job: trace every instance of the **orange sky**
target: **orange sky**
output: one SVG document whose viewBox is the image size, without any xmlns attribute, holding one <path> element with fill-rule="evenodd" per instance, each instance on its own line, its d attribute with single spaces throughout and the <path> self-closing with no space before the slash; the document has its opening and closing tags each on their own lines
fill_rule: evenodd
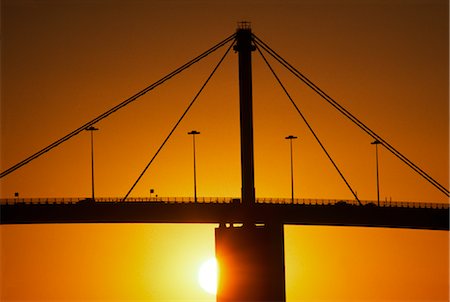
<svg viewBox="0 0 450 302">
<path fill-rule="evenodd" d="M 448 106 L 448 1 L 352 1 L 348 0 L 290 1 L 161 1 L 3 0 L 2 5 L 1 171 L 9 167 L 73 130 L 160 78 L 234 32 L 238 20 L 251 20 L 254 33 L 377 133 L 447 188 L 449 179 Z M 198 227 L 203 236 L 196 236 L 196 226 L 130 226 L 126 225 L 72 226 L 2 226 L 2 297 L 13 299 L 60 297 L 52 291 L 57 287 L 74 299 L 145 298 L 154 291 L 169 296 L 153 300 L 174 299 L 168 275 L 178 276 L 177 268 L 170 268 L 161 275 L 143 267 L 154 264 L 163 254 L 167 266 L 182 262 L 172 251 L 182 233 L 191 255 L 213 254 L 213 227 Z M 287 227 L 287 299 L 364 299 L 377 296 L 376 300 L 448 300 L 448 270 L 448 234 L 444 232 L 339 228 Z M 238 196 L 240 191 L 239 126 L 237 74 L 237 55 L 231 52 L 177 131 L 130 196 L 148 196 L 150 187 L 160 196 L 192 196 L 192 140 L 186 133 L 194 129 L 202 132 L 197 138 L 198 196 Z M 254 75 L 255 184 L 257 197 L 290 197 L 289 145 L 283 138 L 292 133 L 300 138 L 294 142 L 296 197 L 317 198 L 351 198 L 351 194 L 339 178 L 258 56 L 255 52 L 253 69 Z M 95 126 L 101 129 L 95 133 L 96 196 L 124 196 L 221 56 L 222 50 Z M 286 72 L 274 64 L 290 92 L 361 199 L 376 199 L 374 149 L 372 139 L 357 129 Z M 10 198 L 18 191 L 22 197 L 65 197 L 90 195 L 90 154 L 88 133 L 82 133 L 56 149 L 0 180 L 2 198 Z M 447 197 L 413 173 L 384 149 L 380 148 L 380 171 L 381 199 L 449 202 Z M 91 282 L 74 280 L 85 274 L 83 263 L 101 280 L 102 293 L 94 293 Z M 86 233 L 97 235 L 102 241 L 91 239 L 91 245 L 77 244 Z M 320 288 L 324 283 L 335 284 L 328 297 Z M 76 285 L 85 289 L 86 296 L 76 296 Z M 41 265 L 53 267 L 43 279 Z M 42 260 L 38 261 L 22 251 L 33 251 Z M 30 284 L 27 291 L 17 289 L 18 284 Z M 375 293 L 372 284 L 384 284 Z M 107 252 L 111 258 L 96 262 Z M 344 281 L 353 284 L 348 288 L 339 284 Z M 36 243 L 36 233 L 45 237 Z M 197 260 L 193 255 L 188 262 L 193 265 Z M 63 279 L 64 271 L 74 272 Z M 302 288 L 293 288 L 298 279 Z M 80 253 L 87 256 L 81 260 L 76 257 Z M 199 300 L 192 289 L 192 300 Z M 74 260 L 66 263 L 64 255 Z M 65 262 L 68 270 L 59 269 Z"/>
</svg>

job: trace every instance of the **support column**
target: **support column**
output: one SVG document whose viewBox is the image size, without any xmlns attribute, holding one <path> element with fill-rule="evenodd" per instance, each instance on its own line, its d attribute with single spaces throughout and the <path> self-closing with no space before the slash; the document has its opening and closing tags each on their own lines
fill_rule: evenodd
<svg viewBox="0 0 450 302">
<path fill-rule="evenodd" d="M 237 31 L 236 41 L 237 43 L 234 49 L 238 52 L 239 68 L 239 85 L 240 107 L 240 120 L 241 142 L 241 174 L 242 182 L 241 200 L 244 206 L 252 206 L 255 202 L 254 169 L 253 131 L 252 102 L 252 75 L 251 52 L 255 50 L 255 47 L 252 43 L 252 35 L 250 27 L 248 23 L 242 22 Z"/>
<path fill-rule="evenodd" d="M 285 273 L 284 250 L 284 236 L 283 225 L 279 223 L 272 223 L 264 225 L 246 225 L 238 227 L 222 225 L 215 229 L 215 243 L 216 255 L 219 265 L 219 273 L 216 302 L 265 302 L 270 301 L 285 302 Z"/>
<path fill-rule="evenodd" d="M 216 255 L 219 265 L 219 275 L 216 302 L 248 302 L 285 301 L 284 233 L 283 224 L 276 221 L 266 221 L 262 224 L 255 225 L 255 213 L 256 207 L 254 181 L 253 125 L 252 112 L 252 85 L 251 52 L 256 49 L 252 42 L 252 36 L 249 24 L 243 22 L 238 29 L 236 38 L 237 43 L 234 49 L 239 53 L 239 83 L 240 105 L 241 151 L 242 195 L 240 209 L 244 214 L 243 225 L 237 227 L 230 223 L 221 223 L 219 227 L 215 229 L 215 243 Z"/>
</svg>

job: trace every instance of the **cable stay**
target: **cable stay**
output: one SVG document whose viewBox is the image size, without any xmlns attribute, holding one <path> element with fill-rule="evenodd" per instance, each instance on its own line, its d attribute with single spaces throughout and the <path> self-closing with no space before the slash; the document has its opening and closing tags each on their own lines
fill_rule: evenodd
<svg viewBox="0 0 450 302">
<path fill-rule="evenodd" d="M 288 70 L 296 77 L 313 90 L 332 106 L 375 140 L 379 141 L 383 146 L 403 162 L 427 181 L 448 197 L 450 197 L 450 191 L 434 179 L 372 130 L 331 97 L 322 90 L 304 75 L 289 63 L 259 38 L 253 34 L 252 35 L 256 46 L 264 50 Z M 44 148 L 16 164 L 0 173 L 0 179 L 25 165 L 68 140 L 122 108 L 133 102 L 139 98 L 196 63 L 225 45 L 235 39 L 236 33 L 234 33 L 193 59 L 137 93 L 123 101 L 114 107 L 100 115 Z M 262 54 L 262 52 L 258 49 L 277 80 L 285 91 L 298 112 L 302 117 L 306 124 L 310 127 L 303 115 L 291 98 L 282 84 Z M 311 129 L 310 129 L 313 134 L 337 170 L 339 171 L 319 140 Z M 347 183 L 347 185 L 354 195 L 353 191 Z M 217 67 L 221 64 L 222 58 Z M 173 129 L 174 132 L 177 125 Z M 225 55 L 228 53 L 228 49 Z M 180 120 L 184 117 L 184 114 Z"/>
<path fill-rule="evenodd" d="M 157 156 L 176 129 L 200 95 L 204 89 L 223 61 L 235 43 L 235 40 L 228 48 L 204 83 L 191 101 L 186 109 L 178 120 L 173 127 L 165 139 L 151 159 L 141 173 L 124 197 L 121 201 L 124 202 L 138 183 Z"/>
<path fill-rule="evenodd" d="M 254 40 L 256 45 L 260 47 L 273 57 L 276 60 L 287 69 L 296 77 L 313 90 L 326 101 L 370 136 L 374 139 L 378 141 L 388 150 L 408 166 L 436 188 L 448 197 L 450 196 L 450 191 L 438 182 L 407 158 L 401 153 L 362 122 L 343 107 L 300 72 L 260 39 L 257 36 L 253 35 Z"/>
<path fill-rule="evenodd" d="M 312 134 L 336 170 L 356 200 L 358 201 L 359 205 L 363 205 L 362 204 L 354 190 L 351 187 L 349 183 L 344 176 L 333 159 L 332 158 L 319 138 L 309 123 L 304 115 L 296 104 L 287 90 L 264 55 L 261 51 L 257 44 L 256 48 L 278 83 L 281 87 L 302 119 L 305 123 L 309 130 Z"/>
<path fill-rule="evenodd" d="M 165 76 L 159 80 L 148 86 L 132 96 L 123 101 L 114 107 L 76 129 L 65 136 L 61 138 L 44 148 L 11 167 L 0 173 L 0 179 L 20 168 L 35 159 L 70 139 L 91 126 L 92 126 L 115 112 L 131 103 L 147 93 L 188 68 L 222 47 L 231 41 L 235 39 L 235 32 L 233 34 L 188 62 Z"/>
</svg>

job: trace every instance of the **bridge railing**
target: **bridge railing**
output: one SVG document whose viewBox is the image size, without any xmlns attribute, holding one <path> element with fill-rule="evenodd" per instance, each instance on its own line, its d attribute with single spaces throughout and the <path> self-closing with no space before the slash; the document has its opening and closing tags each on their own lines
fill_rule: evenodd
<svg viewBox="0 0 450 302">
<path fill-rule="evenodd" d="M 291 198 L 257 198 L 255 202 L 265 204 L 292 204 L 310 206 L 359 206 L 359 202 L 355 200 L 337 199 L 319 199 L 297 198 L 292 201 Z M 76 204 L 86 202 L 92 202 L 90 198 L 74 197 L 64 198 L 18 198 L 0 199 L 0 204 L 4 205 L 21 204 Z M 380 207 L 422 208 L 443 209 L 449 209 L 449 203 L 425 202 L 397 201 L 389 201 L 385 200 L 380 202 Z M 125 202 L 132 203 L 195 203 L 194 197 L 133 197 L 127 198 Z M 197 197 L 197 203 L 239 203 L 241 199 L 232 197 Z M 118 197 L 101 197 L 95 199 L 95 203 L 115 203 L 122 202 L 122 198 Z M 377 201 L 369 200 L 361 200 L 362 206 L 369 206 L 378 207 Z"/>
<path fill-rule="evenodd" d="M 3 205 L 24 204 L 75 204 L 85 199 L 86 198 L 72 197 L 67 197 L 63 198 L 12 198 L 0 199 L 0 204 Z"/>
<path fill-rule="evenodd" d="M 293 202 L 291 198 L 257 198 L 257 202 L 262 203 L 290 204 L 309 205 L 315 206 L 316 205 L 340 205 L 361 206 L 357 200 L 337 199 L 313 199 L 297 198 L 293 200 Z M 381 201 L 379 207 L 391 207 L 414 208 L 428 208 L 445 209 L 449 209 L 450 204 L 447 203 L 429 202 L 396 201 L 387 200 Z M 359 200 L 363 206 L 373 206 L 378 207 L 378 202 L 373 200 Z"/>
<path fill-rule="evenodd" d="M 77 197 L 65 197 L 63 198 L 8 198 L 0 199 L 0 204 L 6 205 L 7 204 L 75 204 L 79 203 L 93 201 L 89 198 Z M 195 201 L 193 197 L 129 197 L 124 201 L 131 203 L 146 203 L 150 202 L 171 203 L 194 203 Z M 198 203 L 232 203 L 233 200 L 240 200 L 230 197 L 198 197 L 197 200 Z M 118 197 L 100 197 L 95 199 L 95 203 L 115 203 L 122 202 L 124 198 Z"/>
</svg>

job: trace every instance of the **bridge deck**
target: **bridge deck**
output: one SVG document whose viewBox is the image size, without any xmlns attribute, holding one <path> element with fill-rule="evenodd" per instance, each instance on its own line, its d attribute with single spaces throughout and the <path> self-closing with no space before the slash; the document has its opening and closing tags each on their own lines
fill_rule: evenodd
<svg viewBox="0 0 450 302">
<path fill-rule="evenodd" d="M 449 230 L 449 214 L 448 205 L 442 204 L 431 207 L 410 207 L 395 205 L 386 205 L 378 207 L 372 203 L 362 206 L 344 202 L 307 204 L 256 203 L 250 210 L 246 210 L 240 203 L 216 203 L 212 202 L 204 203 L 171 203 L 158 201 L 150 202 L 141 201 L 127 202 L 106 201 L 102 202 L 83 201 L 70 203 L 4 203 L 0 206 L 1 214 L 1 224 L 69 223 L 240 223 L 251 220 L 256 223 L 263 223 L 271 221 L 294 225 L 313 225 L 383 227 L 440 230 Z"/>
</svg>

